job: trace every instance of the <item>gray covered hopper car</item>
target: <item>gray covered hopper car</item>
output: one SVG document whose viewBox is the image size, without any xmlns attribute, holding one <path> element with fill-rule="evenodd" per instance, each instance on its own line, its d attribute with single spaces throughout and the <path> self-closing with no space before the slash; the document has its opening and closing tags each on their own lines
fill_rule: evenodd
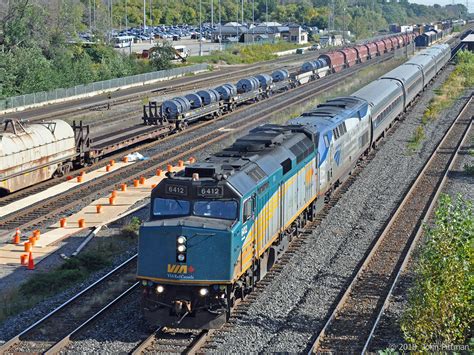
<svg viewBox="0 0 474 355">
<path fill-rule="evenodd" d="M 0 133 L 0 195 L 10 193 L 51 178 L 56 174 L 65 174 L 72 168 L 72 162 L 76 155 L 75 138 L 73 128 L 65 122 L 60 120 L 54 120 L 44 123 L 32 124 L 27 127 L 9 120 L 5 124 L 4 131 Z"/>
</svg>

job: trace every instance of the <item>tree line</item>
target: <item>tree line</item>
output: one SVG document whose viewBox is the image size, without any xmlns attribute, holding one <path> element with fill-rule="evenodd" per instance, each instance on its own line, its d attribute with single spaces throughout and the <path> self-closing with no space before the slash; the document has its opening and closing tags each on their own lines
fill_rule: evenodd
<svg viewBox="0 0 474 355">
<path fill-rule="evenodd" d="M 430 6 L 410 3 L 406 0 L 398 2 L 388 2 L 381 0 L 279 0 L 243 0 L 243 19 L 242 15 L 242 0 L 201 0 L 202 9 L 201 13 L 203 22 L 211 22 L 211 3 L 212 5 L 214 22 L 218 22 L 220 16 L 223 23 L 232 21 L 241 23 L 262 22 L 268 19 L 272 21 L 287 22 L 294 22 L 327 29 L 331 13 L 334 19 L 334 27 L 340 29 L 349 29 L 359 37 L 386 27 L 391 23 L 408 24 L 447 19 L 455 19 L 467 16 L 467 8 L 461 4 L 442 6 L 438 5 Z M 166 0 L 151 0 L 151 12 L 150 8 L 150 0 L 146 0 L 147 5 L 145 11 L 147 25 L 199 24 L 199 1 L 191 0 L 170 1 Z M 112 8 L 113 26 L 118 27 L 123 26 L 127 23 L 133 26 L 143 26 L 143 0 L 114 0 Z"/>
<path fill-rule="evenodd" d="M 12 0 L 0 2 L 0 99 L 18 95 L 87 83 L 167 68 L 171 64 L 166 60 L 144 61 L 119 53 L 106 44 L 112 28 L 118 29 L 125 26 L 141 26 L 143 19 L 143 0 Z M 330 21 L 335 29 L 348 29 L 360 37 L 367 37 L 388 26 L 392 22 L 404 23 L 430 21 L 440 19 L 465 17 L 466 9 L 463 5 L 436 6 L 432 7 L 409 3 L 405 0 L 388 3 L 382 0 L 301 0 L 297 1 L 267 0 L 244 0 L 244 22 L 260 22 L 266 20 L 297 23 L 326 28 Z M 146 16 L 149 24 L 199 24 L 199 0 L 152 0 L 150 9 L 150 0 L 147 0 Z M 223 23 L 230 21 L 242 21 L 241 0 L 202 0 L 202 22 L 211 22 L 210 1 L 214 2 L 214 22 L 220 17 Z M 91 31 L 97 44 L 86 46 L 78 42 L 78 33 Z"/>
</svg>

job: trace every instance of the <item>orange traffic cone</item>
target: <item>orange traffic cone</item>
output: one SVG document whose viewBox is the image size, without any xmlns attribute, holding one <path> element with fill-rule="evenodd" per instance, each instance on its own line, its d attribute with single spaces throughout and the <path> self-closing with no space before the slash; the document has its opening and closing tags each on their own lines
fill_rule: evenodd
<svg viewBox="0 0 474 355">
<path fill-rule="evenodd" d="M 33 257 L 32 252 L 29 252 L 28 264 L 27 268 L 29 269 L 27 270 L 34 270 L 35 268 L 34 260 Z"/>
<path fill-rule="evenodd" d="M 16 232 L 13 239 L 13 243 L 15 244 L 19 244 L 20 242 L 20 238 L 21 234 L 19 228 L 18 229 L 17 227 Z"/>
<path fill-rule="evenodd" d="M 20 256 L 21 264 L 22 265 L 27 265 L 27 262 L 28 254 L 23 254 Z"/>
</svg>

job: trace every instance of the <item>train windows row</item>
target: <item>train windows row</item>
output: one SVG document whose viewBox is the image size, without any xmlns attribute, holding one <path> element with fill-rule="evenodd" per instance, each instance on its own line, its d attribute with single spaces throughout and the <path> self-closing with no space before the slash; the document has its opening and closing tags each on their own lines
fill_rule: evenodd
<svg viewBox="0 0 474 355">
<path fill-rule="evenodd" d="M 385 108 L 376 118 L 374 121 L 375 126 L 376 126 L 388 116 L 393 109 L 395 107 L 399 104 L 401 100 L 401 96 L 398 96 L 396 100 L 392 101 L 392 103 Z"/>
</svg>

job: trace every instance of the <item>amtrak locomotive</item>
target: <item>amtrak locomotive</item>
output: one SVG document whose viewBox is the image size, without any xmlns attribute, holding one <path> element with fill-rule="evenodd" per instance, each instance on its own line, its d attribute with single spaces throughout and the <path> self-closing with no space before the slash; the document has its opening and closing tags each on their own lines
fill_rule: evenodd
<svg viewBox="0 0 474 355">
<path fill-rule="evenodd" d="M 143 286 L 142 304 L 145 317 L 151 323 L 166 326 L 193 328 L 218 328 L 225 322 L 234 303 L 249 292 L 274 264 L 308 220 L 312 220 L 330 194 L 350 173 L 361 157 L 367 153 L 449 59 L 450 53 L 449 45 L 440 45 L 423 52 L 404 64 L 349 96 L 333 99 L 282 125 L 265 124 L 256 128 L 237 140 L 229 147 L 199 163 L 192 164 L 179 173 L 170 174 L 152 191 L 150 220 L 141 227 L 139 239 L 138 276 Z"/>
</svg>

